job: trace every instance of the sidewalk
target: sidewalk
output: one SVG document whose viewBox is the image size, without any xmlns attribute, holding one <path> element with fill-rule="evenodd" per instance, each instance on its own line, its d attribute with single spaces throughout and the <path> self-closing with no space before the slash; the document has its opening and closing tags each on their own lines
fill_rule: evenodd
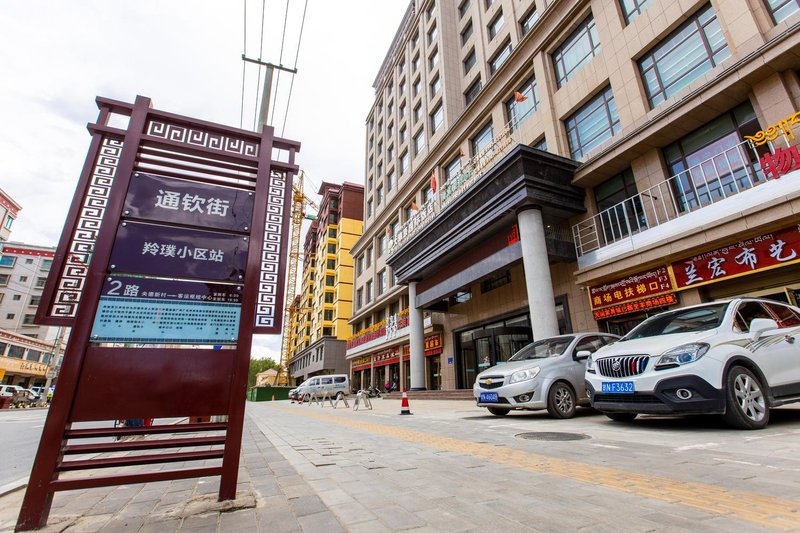
<svg viewBox="0 0 800 533">
<path fill-rule="evenodd" d="M 344 531 L 342 526 L 305 481 L 276 450 L 249 416 L 244 428 L 237 501 L 216 502 L 219 478 L 192 479 L 56 493 L 47 527 L 40 531 L 73 533 L 102 531 L 117 532 L 167 533 L 175 531 L 198 532 L 245 532 Z M 0 497 L 0 532 L 13 531 L 24 495 L 24 489 Z"/>
</svg>

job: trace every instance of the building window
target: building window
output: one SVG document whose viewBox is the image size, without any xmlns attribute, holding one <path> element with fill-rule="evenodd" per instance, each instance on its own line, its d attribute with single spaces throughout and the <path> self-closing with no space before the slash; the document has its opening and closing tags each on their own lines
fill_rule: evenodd
<svg viewBox="0 0 800 533">
<path fill-rule="evenodd" d="M 335 238 L 336 238 L 337 234 L 337 232 L 336 228 L 329 228 L 328 233 L 328 237 Z"/>
<path fill-rule="evenodd" d="M 500 10 L 497 15 L 490 23 L 488 26 L 489 40 L 491 40 L 496 37 L 500 30 L 504 24 L 504 19 L 502 10 Z"/>
<path fill-rule="evenodd" d="M 483 129 L 478 132 L 471 140 L 472 154 L 476 155 L 480 153 L 490 145 L 493 139 L 493 126 L 490 121 Z"/>
<path fill-rule="evenodd" d="M 326 268 L 329 270 L 335 270 L 336 268 L 336 260 L 334 259 L 328 259 L 326 263 Z"/>
<path fill-rule="evenodd" d="M 452 306 L 468 302 L 472 298 L 472 294 L 470 290 L 460 291 L 450 297 L 449 301 L 449 305 Z"/>
<path fill-rule="evenodd" d="M 429 30 L 428 35 L 428 44 L 430 45 L 434 43 L 438 35 L 437 25 L 436 27 L 435 23 L 432 28 Z"/>
<path fill-rule="evenodd" d="M 376 192 L 376 201 L 377 205 L 381 205 L 383 201 L 383 186 L 381 185 L 377 187 Z"/>
<path fill-rule="evenodd" d="M 357 275 L 361 275 L 363 273 L 364 265 L 364 256 L 362 255 L 358 257 L 357 262 Z"/>
<path fill-rule="evenodd" d="M 512 46 L 509 40 L 498 52 L 490 61 L 489 65 L 490 67 L 490 73 L 493 74 L 503 65 L 510 55 L 512 50 Z"/>
<path fill-rule="evenodd" d="M 34 314 L 25 314 L 23 317 L 22 324 L 25 325 L 32 325 L 34 324 L 35 316 Z"/>
<path fill-rule="evenodd" d="M 324 313 L 323 318 L 325 321 L 329 321 L 333 320 L 333 310 L 327 309 L 323 311 L 325 312 Z"/>
<path fill-rule="evenodd" d="M 370 176 L 367 182 L 367 190 L 370 191 L 372 190 L 373 186 L 373 178 L 371 177 Z"/>
<path fill-rule="evenodd" d="M 433 97 L 438 93 L 441 88 L 441 80 L 439 75 L 436 75 L 433 80 L 430 84 L 430 96 Z"/>
<path fill-rule="evenodd" d="M 9 281 L 9 275 L 7 274 L 0 274 L 0 286 L 7 286 Z"/>
<path fill-rule="evenodd" d="M 526 35 L 533 27 L 539 19 L 539 14 L 535 7 L 522 19 L 521 24 L 522 36 Z"/>
<path fill-rule="evenodd" d="M 373 210 L 373 200 L 371 199 L 370 198 L 367 202 L 367 216 L 368 218 L 372 216 Z"/>
<path fill-rule="evenodd" d="M 366 302 L 369 303 L 372 301 L 372 290 L 373 284 L 372 280 L 368 280 L 365 287 L 366 297 Z"/>
<path fill-rule="evenodd" d="M 461 158 L 459 154 L 445 167 L 444 178 L 444 182 L 450 181 L 456 178 L 460 174 L 461 170 Z"/>
<path fill-rule="evenodd" d="M 470 6 L 470 0 L 465 0 L 459 5 L 458 9 L 459 19 L 463 18 L 464 16 L 467 12 Z"/>
<path fill-rule="evenodd" d="M 356 305 L 357 309 L 362 307 L 364 302 L 363 299 L 363 288 L 358 288 L 356 292 Z"/>
<path fill-rule="evenodd" d="M 417 47 L 419 43 L 419 34 L 417 33 L 415 33 L 411 40 L 412 48 L 412 49 Z"/>
<path fill-rule="evenodd" d="M 485 9 L 487 9 L 487 10 L 494 4 L 494 0 L 484 0 L 485 5 Z"/>
<path fill-rule="evenodd" d="M 395 124 L 391 123 L 387 126 L 387 141 L 391 140 L 392 135 L 393 137 L 394 129 L 394 125 Z M 389 153 L 391 154 L 391 146 L 389 149 Z M 388 157 L 391 158 L 391 156 Z"/>
<path fill-rule="evenodd" d="M 421 79 L 417 78 L 414 82 L 412 86 L 412 94 L 415 98 L 418 94 L 419 95 L 421 83 Z"/>
<path fill-rule="evenodd" d="M 329 218 L 330 225 L 331 224 L 337 224 L 338 222 L 338 214 L 334 212 L 335 213 L 330 213 Z"/>
<path fill-rule="evenodd" d="M 335 282 L 335 276 L 331 275 L 327 275 L 325 278 L 325 285 L 328 286 L 334 286 Z"/>
<path fill-rule="evenodd" d="M 421 118 L 422 111 L 422 107 L 419 103 L 414 109 L 413 113 L 413 117 L 414 123 L 418 123 Z"/>
<path fill-rule="evenodd" d="M 473 33 L 473 25 L 471 21 L 470 21 L 467 26 L 463 29 L 460 35 L 461 35 L 461 40 L 462 46 L 467 43 L 467 42 L 472 35 Z"/>
<path fill-rule="evenodd" d="M 15 315 L 14 313 L 7 313 L 5 318 L 9 320 L 14 319 Z"/>
<path fill-rule="evenodd" d="M 423 190 L 422 195 L 423 199 L 423 203 L 426 204 L 434 200 L 434 193 L 432 187 L 428 186 Z"/>
<path fill-rule="evenodd" d="M 399 132 L 399 142 L 402 143 L 405 141 L 406 137 L 406 133 L 407 131 L 406 127 L 403 127 Z"/>
<path fill-rule="evenodd" d="M 0 267 L 13 267 L 15 263 L 17 257 L 8 255 L 2 255 L 2 257 L 0 257 Z"/>
<path fill-rule="evenodd" d="M 19 282 L 24 283 L 28 281 L 28 276 L 19 276 Z"/>
<path fill-rule="evenodd" d="M 412 72 L 416 72 L 419 68 L 420 60 L 420 56 L 418 53 L 414 58 L 412 62 Z"/>
<path fill-rule="evenodd" d="M 434 111 L 431 116 L 431 128 L 432 134 L 436 132 L 443 123 L 443 105 L 440 103 Z"/>
<path fill-rule="evenodd" d="M 651 0 L 620 0 L 621 8 L 627 24 L 629 24 L 650 4 Z"/>
<path fill-rule="evenodd" d="M 387 248 L 388 237 L 384 232 L 378 239 L 378 257 L 381 257 L 385 252 Z"/>
<path fill-rule="evenodd" d="M 21 295 L 19 294 L 15 294 L 13 295 L 12 296 L 12 301 L 20 301 L 21 299 Z"/>
<path fill-rule="evenodd" d="M 728 57 L 730 52 L 713 9 L 709 3 L 640 60 L 639 64 L 651 107 L 655 107 Z"/>
<path fill-rule="evenodd" d="M 572 159 L 579 159 L 620 131 L 620 123 L 611 88 L 609 86 L 569 117 L 565 121 Z"/>
<path fill-rule="evenodd" d="M 394 157 L 394 148 L 395 147 L 391 146 L 387 148 L 387 162 L 390 163 L 391 163 Z"/>
<path fill-rule="evenodd" d="M 405 116 L 406 112 L 406 106 L 404 102 L 399 108 L 399 116 L 401 119 Z"/>
<path fill-rule="evenodd" d="M 399 170 L 401 175 L 404 174 L 408 167 L 409 160 L 408 151 L 405 151 L 400 157 L 399 166 Z"/>
<path fill-rule="evenodd" d="M 433 70 L 436 66 L 438 64 L 439 60 L 438 48 L 433 51 L 433 52 L 429 57 L 429 70 Z"/>
<path fill-rule="evenodd" d="M 543 138 L 531 146 L 534 148 L 543 151 L 547 151 L 547 146 L 546 137 L 541 137 Z"/>
<path fill-rule="evenodd" d="M 334 332 L 333 328 L 329 327 L 323 327 L 323 328 L 322 332 L 323 336 L 332 336 L 334 335 L 333 330 Z"/>
<path fill-rule="evenodd" d="M 646 227 L 646 221 L 632 170 L 629 168 L 623 172 L 610 178 L 594 188 L 594 196 L 607 242 L 613 242 L 622 237 Z"/>
<path fill-rule="evenodd" d="M 392 170 L 391 169 L 387 175 L 386 181 L 387 191 L 388 192 L 392 190 L 395 184 L 394 171 Z"/>
<path fill-rule="evenodd" d="M 371 245 L 367 250 L 366 253 L 366 266 L 367 268 L 371 267 L 372 261 L 373 249 Z"/>
<path fill-rule="evenodd" d="M 405 80 L 404 80 L 400 82 L 398 89 L 398 98 L 402 98 L 405 94 L 406 87 L 405 84 Z"/>
<path fill-rule="evenodd" d="M 766 0 L 767 6 L 776 24 L 785 20 L 790 16 L 800 10 L 800 0 Z"/>
<path fill-rule="evenodd" d="M 425 145 L 425 133 L 423 128 L 418 133 L 414 138 L 414 154 L 418 156 L 423 149 L 424 149 Z"/>
<path fill-rule="evenodd" d="M 464 94 L 465 96 L 465 104 L 468 105 L 476 99 L 480 92 L 482 88 L 482 83 L 479 77 L 467 90 Z"/>
<path fill-rule="evenodd" d="M 6 218 L 4 225 L 5 228 L 7 229 L 11 229 L 12 225 L 13 225 L 14 219 L 11 215 L 8 215 Z"/>
<path fill-rule="evenodd" d="M 474 47 L 468 54 L 463 61 L 464 73 L 466 75 L 476 63 L 476 56 Z"/>
<path fill-rule="evenodd" d="M 377 295 L 381 295 L 385 292 L 386 288 L 386 269 L 379 271 L 377 278 Z"/>
<path fill-rule="evenodd" d="M 528 118 L 538 109 L 539 101 L 538 91 L 535 78 L 531 77 L 522 84 L 511 98 L 505 103 L 508 118 L 511 124 L 512 130 L 517 128 L 520 124 Z"/>
<path fill-rule="evenodd" d="M 22 359 L 25 352 L 25 348 L 21 346 L 15 345 L 9 345 L 8 350 L 6 356 L 11 358 Z M 10 316 L 13 318 L 13 315 Z"/>
<path fill-rule="evenodd" d="M 581 68 L 600 52 L 601 48 L 593 17 L 591 13 L 583 22 L 556 50 L 553 54 L 553 61 L 555 66 L 559 88 L 575 75 Z"/>
<path fill-rule="evenodd" d="M 664 156 L 669 172 L 673 176 L 670 180 L 679 210 L 683 212 L 708 204 L 727 195 L 750 186 L 752 182 L 747 166 L 752 165 L 758 169 L 758 161 L 752 151 L 738 145 L 744 141 L 744 136 L 752 136 L 761 129 L 751 104 L 746 102 L 682 138 L 678 141 L 664 148 Z M 764 180 L 759 169 L 756 180 Z"/>
<path fill-rule="evenodd" d="M 481 293 L 487 293 L 495 289 L 511 283 L 511 274 L 509 270 L 496 274 L 485 280 L 481 281 Z"/>
</svg>

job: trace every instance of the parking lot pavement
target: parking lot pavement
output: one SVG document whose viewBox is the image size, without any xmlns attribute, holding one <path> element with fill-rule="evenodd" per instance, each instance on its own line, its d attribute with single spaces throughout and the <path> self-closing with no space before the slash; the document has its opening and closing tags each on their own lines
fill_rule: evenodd
<svg viewBox="0 0 800 533">
<path fill-rule="evenodd" d="M 349 530 L 386 529 L 474 530 L 499 529 L 542 531 L 569 529 L 643 531 L 800 530 L 800 409 L 784 408 L 774 411 L 769 428 L 753 432 L 730 430 L 714 417 L 683 418 L 643 417 L 629 424 L 616 423 L 587 409 L 571 420 L 552 420 L 544 413 L 514 413 L 500 419 L 466 401 L 416 401 L 410 406 L 414 416 L 399 416 L 399 400 L 374 400 L 372 412 L 274 402 L 248 404 L 248 415 Z"/>
</svg>

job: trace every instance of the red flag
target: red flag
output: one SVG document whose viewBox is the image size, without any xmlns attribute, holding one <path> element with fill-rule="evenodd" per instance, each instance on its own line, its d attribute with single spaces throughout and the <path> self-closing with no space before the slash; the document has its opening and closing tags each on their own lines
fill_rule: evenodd
<svg viewBox="0 0 800 533">
<path fill-rule="evenodd" d="M 517 102 L 523 102 L 523 101 L 527 100 L 527 97 L 521 93 L 519 92 L 515 92 L 514 95 L 514 100 Z"/>
<path fill-rule="evenodd" d="M 415 201 L 412 201 L 411 208 L 411 210 L 416 211 L 418 211 L 418 207 Z"/>
<path fill-rule="evenodd" d="M 435 172 L 432 172 L 431 176 L 431 180 L 430 184 L 433 192 L 435 193 L 437 190 L 437 184 L 435 176 Z"/>
<path fill-rule="evenodd" d="M 391 226 L 387 226 L 386 229 L 386 235 L 389 237 L 393 236 L 392 235 L 392 228 Z"/>
<path fill-rule="evenodd" d="M 463 157 L 461 158 L 465 157 L 465 154 L 462 148 L 460 151 L 460 157 Z"/>
</svg>

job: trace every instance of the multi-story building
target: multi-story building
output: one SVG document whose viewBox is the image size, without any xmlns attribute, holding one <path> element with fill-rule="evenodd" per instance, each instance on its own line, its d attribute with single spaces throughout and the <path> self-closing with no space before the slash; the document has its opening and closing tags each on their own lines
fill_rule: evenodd
<svg viewBox="0 0 800 533">
<path fill-rule="evenodd" d="M 352 314 L 354 269 L 351 249 L 363 232 L 363 186 L 347 182 L 340 184 L 323 182 L 318 194 L 321 198 L 318 214 L 307 232 L 303 248 L 303 264 L 300 293 L 292 302 L 294 309 L 291 327 L 293 334 L 289 372 L 291 382 L 297 384 L 314 375 L 334 373 L 347 373 L 348 367 L 345 358 L 345 342 L 353 330 L 348 322 Z"/>
<path fill-rule="evenodd" d="M 800 283 L 800 198 L 800 161 L 794 129 L 800 127 L 800 1 L 786 0 L 412 0 L 375 81 L 375 99 L 366 122 L 365 234 L 352 250 L 357 263 L 355 331 L 346 351 L 354 377 L 380 384 L 398 376 L 404 388 L 469 388 L 480 370 L 503 360 L 530 340 L 581 329 L 623 333 L 654 311 L 733 295 L 758 294 L 796 302 Z"/>
<path fill-rule="evenodd" d="M 58 365 L 52 358 L 55 353 L 63 354 L 65 335 L 61 334 L 60 328 L 36 325 L 34 321 L 37 307 L 54 257 L 55 248 L 11 242 L 5 242 L 0 259 L 0 372 L 4 371 L 3 384 L 44 385 L 49 364 Z"/>
<path fill-rule="evenodd" d="M 4 191 L 0 188 L 0 250 L 2 250 L 3 243 L 9 240 L 12 226 L 22 207 L 15 201 Z"/>
</svg>

